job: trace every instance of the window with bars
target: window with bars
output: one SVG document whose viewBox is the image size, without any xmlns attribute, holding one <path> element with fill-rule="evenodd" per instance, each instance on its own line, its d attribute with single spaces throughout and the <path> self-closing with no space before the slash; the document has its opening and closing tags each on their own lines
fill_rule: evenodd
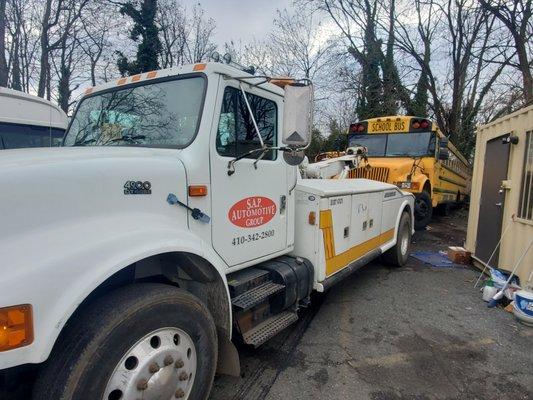
<svg viewBox="0 0 533 400">
<path fill-rule="evenodd" d="M 520 218 L 533 221 L 533 131 L 526 132 L 526 142 L 523 167 L 521 189 L 518 216 Z"/>
</svg>

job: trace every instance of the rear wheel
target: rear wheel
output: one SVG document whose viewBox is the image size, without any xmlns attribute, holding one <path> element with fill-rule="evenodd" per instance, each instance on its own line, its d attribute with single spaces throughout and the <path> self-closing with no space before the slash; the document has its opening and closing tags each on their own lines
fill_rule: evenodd
<svg viewBox="0 0 533 400">
<path fill-rule="evenodd" d="M 419 230 L 425 228 L 430 221 L 432 217 L 432 211 L 433 211 L 431 198 L 429 193 L 424 190 L 424 191 L 415 195 L 415 229 Z"/>
<path fill-rule="evenodd" d="M 98 300 L 71 322 L 55 347 L 50 359 L 38 378 L 34 393 L 34 399 L 88 400 L 183 399 L 206 399 L 211 388 L 217 361 L 217 345 L 215 325 L 205 306 L 193 295 L 168 285 L 143 283 L 121 288 Z"/>
<path fill-rule="evenodd" d="M 397 240 L 395 246 L 390 249 L 383 254 L 384 261 L 393 266 L 401 267 L 406 264 L 409 256 L 411 241 L 411 220 L 410 215 L 405 211 L 401 216 L 397 234 Z"/>
<path fill-rule="evenodd" d="M 438 214 L 442 216 L 449 216 L 451 212 L 452 206 L 452 204 L 448 202 L 446 202 L 438 205 L 437 210 Z"/>
</svg>

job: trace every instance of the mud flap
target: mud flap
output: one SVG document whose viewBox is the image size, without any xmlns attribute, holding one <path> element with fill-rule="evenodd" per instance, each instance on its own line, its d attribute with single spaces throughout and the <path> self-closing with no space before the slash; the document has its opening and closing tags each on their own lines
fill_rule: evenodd
<svg viewBox="0 0 533 400">
<path fill-rule="evenodd" d="M 224 333 L 219 331 L 218 334 L 218 360 L 216 373 L 219 374 L 232 376 L 236 377 L 240 377 L 240 361 L 238 352 L 235 346 L 231 340 L 224 335 Z"/>
</svg>

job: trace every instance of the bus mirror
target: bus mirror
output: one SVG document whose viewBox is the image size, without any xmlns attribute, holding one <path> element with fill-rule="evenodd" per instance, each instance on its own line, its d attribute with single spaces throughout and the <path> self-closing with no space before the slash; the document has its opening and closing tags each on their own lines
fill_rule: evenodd
<svg viewBox="0 0 533 400">
<path fill-rule="evenodd" d="M 439 151 L 439 160 L 448 160 L 450 155 L 449 152 L 450 151 L 446 148 L 440 148 Z"/>
<path fill-rule="evenodd" d="M 283 121 L 283 132 L 282 141 L 284 145 L 293 148 L 303 149 L 309 145 L 311 140 L 311 131 L 313 115 L 313 87 L 311 83 L 305 84 L 295 83 L 297 84 L 285 85 Z"/>
</svg>

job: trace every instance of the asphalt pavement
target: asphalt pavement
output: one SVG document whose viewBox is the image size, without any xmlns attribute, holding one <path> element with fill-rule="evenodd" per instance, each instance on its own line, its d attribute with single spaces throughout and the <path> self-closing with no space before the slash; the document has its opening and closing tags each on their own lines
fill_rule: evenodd
<svg viewBox="0 0 533 400">
<path fill-rule="evenodd" d="M 300 321 L 258 349 L 240 348 L 242 373 L 240 378 L 221 376 L 215 379 L 211 400 L 344 399 L 396 400 L 457 399 L 533 399 L 533 329 L 518 323 L 511 314 L 501 309 L 488 309 L 479 291 L 472 286 L 480 272 L 472 268 L 433 268 L 411 258 L 408 265 L 400 269 L 389 268 L 378 261 L 362 269 L 334 287 L 328 293 L 313 297 L 312 306 L 300 314 Z M 466 210 L 457 210 L 450 216 L 437 219 L 431 223 L 428 230 L 415 233 L 412 250 L 444 250 L 450 245 L 463 245 L 466 228 Z"/>
</svg>

